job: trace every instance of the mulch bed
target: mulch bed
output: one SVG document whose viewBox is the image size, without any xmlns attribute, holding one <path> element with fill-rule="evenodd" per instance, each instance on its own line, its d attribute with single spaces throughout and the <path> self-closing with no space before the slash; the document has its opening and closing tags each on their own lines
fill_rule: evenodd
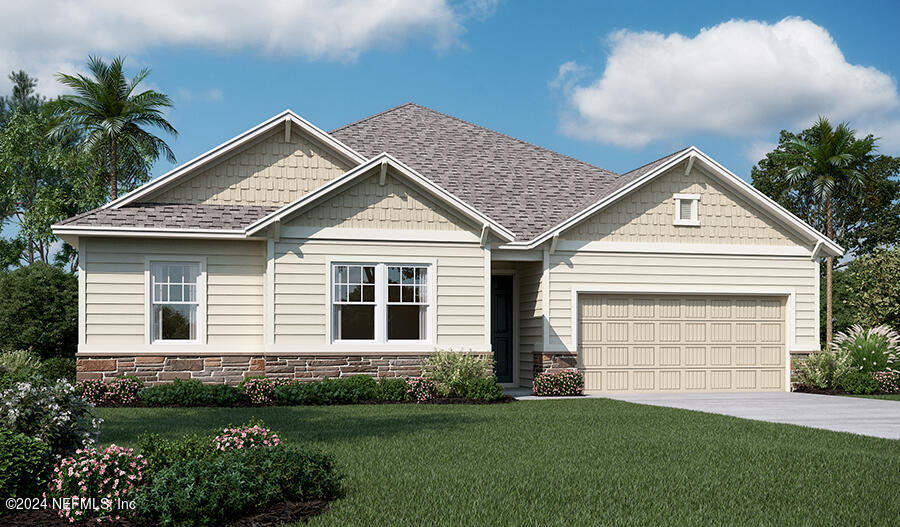
<svg viewBox="0 0 900 527">
<path fill-rule="evenodd" d="M 111 404 L 103 404 L 96 406 L 103 408 L 121 408 L 125 407 L 138 408 L 144 407 L 151 408 L 195 408 L 212 407 L 216 408 L 247 407 L 255 407 L 259 408 L 270 407 L 299 406 L 344 406 L 354 404 L 371 404 L 378 405 L 401 404 L 437 404 L 441 405 L 450 404 L 478 405 L 491 404 L 499 404 L 510 403 L 516 401 L 515 397 L 505 396 L 498 400 L 489 401 L 467 398 L 437 398 L 424 402 L 418 403 L 414 401 L 395 401 L 373 400 L 361 401 L 357 403 L 344 403 L 320 405 L 306 404 L 308 405 L 281 405 L 277 404 L 269 405 L 256 405 L 246 401 L 240 401 L 226 406 L 216 405 L 153 405 L 135 404 L 131 405 Z"/>
<path fill-rule="evenodd" d="M 795 386 L 792 391 L 794 392 L 815 394 L 828 395 L 859 395 L 857 394 L 851 394 L 848 392 L 842 390 L 830 389 L 822 389 L 806 386 Z M 871 394 L 864 394 L 867 395 L 893 395 L 892 393 L 879 391 Z"/>
<path fill-rule="evenodd" d="M 301 521 L 324 512 L 329 504 L 329 500 L 312 500 L 301 502 L 283 502 L 269 505 L 261 510 L 238 519 L 228 524 L 232 527 L 269 527 L 282 525 L 292 522 Z M 78 527 L 97 526 L 98 522 L 79 522 L 71 523 L 67 520 L 59 517 L 56 510 L 46 509 L 20 511 L 4 516 L 0 516 L 0 525 L 11 527 L 32 527 L 36 526 L 47 527 Z M 122 520 L 111 522 L 103 522 L 98 525 L 113 527 L 150 527 L 155 524 L 141 523 L 129 520 Z"/>
</svg>

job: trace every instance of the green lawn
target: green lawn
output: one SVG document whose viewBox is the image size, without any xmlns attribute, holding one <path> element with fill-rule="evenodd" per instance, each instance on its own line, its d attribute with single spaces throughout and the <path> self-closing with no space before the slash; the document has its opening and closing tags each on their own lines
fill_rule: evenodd
<svg viewBox="0 0 900 527">
<path fill-rule="evenodd" d="M 334 503 L 329 511 L 311 521 L 310 525 L 507 525 L 672 524 L 895 525 L 900 513 L 900 442 L 601 399 L 526 401 L 503 405 L 362 405 L 331 407 L 208 409 L 102 409 L 97 412 L 105 419 L 101 442 L 135 446 L 138 434 L 147 430 L 173 436 L 190 431 L 240 423 L 255 415 L 288 441 L 312 445 L 335 455 L 347 477 L 348 495 Z"/>
<path fill-rule="evenodd" d="M 849 396 L 856 397 L 868 398 L 879 399 L 892 400 L 896 400 L 900 401 L 900 394 L 875 394 L 871 395 L 851 395 Z"/>
</svg>

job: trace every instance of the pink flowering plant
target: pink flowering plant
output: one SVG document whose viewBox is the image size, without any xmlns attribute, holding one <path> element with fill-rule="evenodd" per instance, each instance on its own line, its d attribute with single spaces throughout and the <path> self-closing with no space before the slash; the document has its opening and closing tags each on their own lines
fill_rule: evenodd
<svg viewBox="0 0 900 527">
<path fill-rule="evenodd" d="M 900 394 L 900 373 L 896 372 L 876 372 L 872 374 L 879 386 L 879 391 L 890 394 Z"/>
<path fill-rule="evenodd" d="M 425 377 L 415 377 L 407 379 L 407 391 L 411 399 L 416 402 L 426 402 L 437 397 L 438 393 L 437 383 L 432 379 Z"/>
<path fill-rule="evenodd" d="M 227 428 L 213 438 L 213 446 L 216 451 L 225 451 L 266 447 L 273 447 L 282 443 L 277 434 L 259 424 L 252 424 L 239 427 Z"/>
<path fill-rule="evenodd" d="M 118 446 L 113 444 L 105 448 L 89 448 L 77 450 L 73 456 L 63 459 L 55 468 L 45 497 L 62 498 L 64 506 L 59 512 L 60 517 L 73 522 L 93 519 L 115 521 L 120 520 L 130 509 L 126 506 L 121 506 L 121 502 L 135 500 L 139 488 L 145 483 L 144 472 L 147 466 L 147 461 L 131 449 Z"/>
<path fill-rule="evenodd" d="M 240 383 L 239 387 L 242 392 L 253 404 L 260 405 L 272 405 L 275 401 L 275 390 L 278 386 L 282 386 L 296 383 L 298 381 L 294 379 L 280 378 L 250 377 L 245 379 Z"/>
<path fill-rule="evenodd" d="M 584 376 L 579 370 L 573 369 L 560 370 L 545 372 L 536 376 L 533 382 L 533 391 L 535 395 L 542 396 L 574 396 L 583 395 L 584 389 Z"/>
<path fill-rule="evenodd" d="M 121 376 L 107 383 L 100 380 L 93 380 L 81 381 L 76 384 L 76 388 L 85 400 L 96 406 L 128 406 L 136 404 L 139 400 L 138 394 L 145 386 L 140 379 L 130 376 Z"/>
</svg>

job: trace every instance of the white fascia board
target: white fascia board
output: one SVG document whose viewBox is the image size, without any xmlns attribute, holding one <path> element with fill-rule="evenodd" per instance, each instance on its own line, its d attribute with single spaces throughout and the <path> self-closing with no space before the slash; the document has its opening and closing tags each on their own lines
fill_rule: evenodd
<svg viewBox="0 0 900 527">
<path fill-rule="evenodd" d="M 61 226 L 52 228 L 52 232 L 59 237 L 72 236 L 116 236 L 141 237 L 188 238 L 229 239 L 236 239 L 240 240 L 249 239 L 242 230 L 189 229 L 155 229 L 145 228 L 88 226 L 72 227 Z"/>
<path fill-rule="evenodd" d="M 123 196 L 106 204 L 102 208 L 118 208 L 134 201 L 151 193 L 162 190 L 166 186 L 172 184 L 191 173 L 218 160 L 253 141 L 288 121 L 294 124 L 325 145 L 339 152 L 351 162 L 358 163 L 364 162 L 366 158 L 343 143 L 336 139 L 290 110 L 286 110 L 179 166 L 167 173 Z"/>
<path fill-rule="evenodd" d="M 515 242 L 500 247 L 512 249 L 516 248 L 529 249 L 537 247 L 550 239 L 556 234 L 564 231 L 596 213 L 687 159 L 695 159 L 703 163 L 714 175 L 718 176 L 732 188 L 751 201 L 757 204 L 787 226 L 800 233 L 812 242 L 821 241 L 826 250 L 836 256 L 842 255 L 844 250 L 820 232 L 810 226 L 718 163 L 694 146 L 692 146 L 680 154 L 634 181 L 542 234 L 529 242 Z"/>
<path fill-rule="evenodd" d="M 281 221 L 320 201 L 332 193 L 362 177 L 385 161 L 399 172 L 474 222 L 478 225 L 488 225 L 495 233 L 506 241 L 514 240 L 514 235 L 504 227 L 465 203 L 458 198 L 399 161 L 389 154 L 383 152 L 302 198 L 277 210 L 252 224 L 246 228 L 247 235 L 252 235 L 275 221 Z"/>
</svg>

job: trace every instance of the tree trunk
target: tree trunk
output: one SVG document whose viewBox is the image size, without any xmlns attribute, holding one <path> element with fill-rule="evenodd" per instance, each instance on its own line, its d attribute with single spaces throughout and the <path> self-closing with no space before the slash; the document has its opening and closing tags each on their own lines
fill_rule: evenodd
<svg viewBox="0 0 900 527">
<path fill-rule="evenodd" d="M 111 190 L 111 194 L 112 200 L 117 199 L 117 170 L 118 166 L 117 143 L 117 139 L 115 135 L 111 136 L 110 151 L 110 160 L 109 183 Z"/>
<path fill-rule="evenodd" d="M 830 349 L 833 339 L 833 295 L 832 291 L 833 275 L 833 256 L 830 255 L 826 257 L 826 347 Z M 826 199 L 826 234 L 829 239 L 833 239 L 834 235 L 833 229 L 832 206 L 832 200 L 830 196 Z"/>
</svg>

